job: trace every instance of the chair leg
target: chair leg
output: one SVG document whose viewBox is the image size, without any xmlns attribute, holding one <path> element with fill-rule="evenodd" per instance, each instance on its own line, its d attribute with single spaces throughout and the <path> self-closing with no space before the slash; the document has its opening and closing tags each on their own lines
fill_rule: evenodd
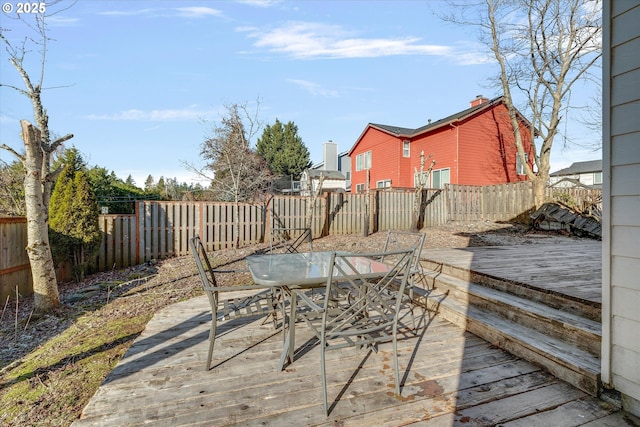
<svg viewBox="0 0 640 427">
<path fill-rule="evenodd" d="M 214 346 L 216 336 L 217 322 L 217 313 L 213 312 L 212 315 L 212 319 L 210 328 L 209 339 L 209 345 L 206 368 L 205 371 L 209 371 L 211 366 L 212 354 Z"/>
<path fill-rule="evenodd" d="M 411 281 L 412 282 L 408 283 L 409 291 L 409 297 L 410 301 L 409 301 L 412 320 L 414 334 L 416 331 L 416 325 L 414 311 L 414 306 L 415 302 L 414 297 L 414 276 L 409 277 Z"/>
<path fill-rule="evenodd" d="M 324 337 L 321 341 L 321 369 L 323 393 L 323 398 L 325 415 L 328 416 L 329 414 L 328 408 L 327 393 L 326 371 L 325 366 L 325 349 L 326 347 Z"/>
<path fill-rule="evenodd" d="M 397 349 L 397 333 L 398 332 L 394 331 L 393 338 L 393 345 L 394 355 L 395 367 L 394 365 L 395 371 L 395 392 L 397 396 L 400 396 L 399 372 L 398 350 Z"/>
</svg>

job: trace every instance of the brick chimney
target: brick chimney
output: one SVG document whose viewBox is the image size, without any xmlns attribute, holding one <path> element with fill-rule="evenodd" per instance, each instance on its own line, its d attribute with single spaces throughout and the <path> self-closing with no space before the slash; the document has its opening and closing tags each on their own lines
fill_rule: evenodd
<svg viewBox="0 0 640 427">
<path fill-rule="evenodd" d="M 489 101 L 489 99 L 484 97 L 483 95 L 477 95 L 476 98 L 470 101 L 470 107 L 475 107 Z"/>
</svg>

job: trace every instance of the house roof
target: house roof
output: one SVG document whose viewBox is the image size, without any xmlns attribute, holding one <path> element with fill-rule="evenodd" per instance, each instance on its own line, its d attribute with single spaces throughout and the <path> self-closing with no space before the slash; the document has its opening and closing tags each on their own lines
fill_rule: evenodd
<svg viewBox="0 0 640 427">
<path fill-rule="evenodd" d="M 321 169 L 323 168 L 325 163 L 324 158 L 323 160 L 316 163 L 311 166 L 311 169 Z M 347 151 L 343 151 L 343 152 L 338 154 L 338 159 L 348 156 L 349 152 Z"/>
<path fill-rule="evenodd" d="M 443 126 L 447 126 L 453 123 L 458 122 L 503 102 L 504 97 L 500 96 L 478 105 L 466 109 L 441 119 L 418 128 L 409 128 L 372 123 L 369 124 L 358 138 L 355 143 L 349 151 L 349 155 L 357 145 L 368 128 L 372 127 L 395 136 L 400 137 L 412 138 L 424 133 L 432 131 Z M 528 124 L 530 123 L 522 114 L 518 113 L 521 120 Z"/>
<path fill-rule="evenodd" d="M 598 172 L 602 172 L 602 160 L 591 160 L 593 161 L 576 162 L 572 163 L 570 167 L 559 170 L 550 174 L 550 176 L 562 176 L 579 174 L 583 173 Z"/>
<path fill-rule="evenodd" d="M 343 173 L 339 171 L 332 171 L 312 169 L 307 169 L 309 179 L 313 179 L 318 178 L 322 175 L 324 175 L 324 179 L 344 180 L 346 179 Z"/>
</svg>

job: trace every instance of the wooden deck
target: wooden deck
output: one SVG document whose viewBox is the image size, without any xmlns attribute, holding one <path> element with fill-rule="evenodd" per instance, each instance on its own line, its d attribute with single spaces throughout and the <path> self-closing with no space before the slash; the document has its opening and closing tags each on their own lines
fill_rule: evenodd
<svg viewBox="0 0 640 427">
<path fill-rule="evenodd" d="M 330 415 L 326 418 L 322 407 L 319 348 L 306 326 L 298 325 L 296 361 L 281 372 L 276 367 L 282 347 L 282 335 L 276 333 L 270 323 L 264 324 L 259 320 L 244 319 L 220 324 L 214 357 L 218 364 L 208 372 L 204 370 L 210 312 L 206 297 L 199 297 L 169 307 L 157 313 L 91 400 L 74 427 L 155 425 L 164 426 L 212 426 L 235 425 L 258 426 L 392 426 L 409 425 L 434 426 L 606 426 L 629 425 L 629 417 L 608 403 L 593 397 L 555 378 L 535 365 L 502 350 L 438 317 L 416 310 L 421 326 L 416 334 L 408 334 L 399 342 L 400 364 L 402 379 L 401 397 L 393 395 L 394 377 L 390 344 L 381 345 L 377 353 L 350 348 L 327 353 Z M 428 251 L 431 257 L 438 253 L 447 259 L 470 264 L 475 269 L 485 269 L 492 274 L 515 274 L 515 280 L 538 280 L 542 286 L 549 280 L 542 277 L 550 259 L 559 257 L 558 249 L 543 250 L 532 245 L 511 268 L 505 260 L 509 249 L 477 248 L 449 251 Z M 572 248 L 573 259 L 566 258 L 567 269 L 583 273 L 589 263 L 577 268 L 574 263 L 583 262 L 583 253 L 597 254 L 594 244 Z M 525 265 L 538 264 L 537 274 Z M 552 253 L 545 262 L 539 255 Z M 525 248 L 510 248 L 517 252 Z M 592 276 L 596 266 L 590 266 Z"/>
<path fill-rule="evenodd" d="M 435 249 L 423 250 L 421 258 L 451 265 L 485 275 L 517 282 L 524 285 L 554 293 L 601 306 L 602 266 L 602 255 L 601 242 L 596 240 L 581 240 L 574 243 L 558 244 L 539 244 L 508 246 L 471 247 L 455 249 Z"/>
</svg>

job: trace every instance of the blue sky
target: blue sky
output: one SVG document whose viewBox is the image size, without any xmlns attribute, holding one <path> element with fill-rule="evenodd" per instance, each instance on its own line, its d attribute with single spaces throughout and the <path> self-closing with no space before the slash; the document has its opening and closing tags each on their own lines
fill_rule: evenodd
<svg viewBox="0 0 640 427">
<path fill-rule="evenodd" d="M 338 144 L 339 151 L 349 150 L 369 122 L 415 128 L 468 108 L 470 100 L 481 94 L 491 98 L 501 95 L 489 82 L 498 70 L 471 30 L 444 23 L 436 16 L 442 3 L 435 1 L 190 1 L 186 0 L 128 1 L 79 0 L 74 6 L 49 18 L 50 38 L 44 88 L 42 98 L 50 117 L 50 129 L 56 135 L 75 134 L 66 146 L 76 146 L 88 162 L 112 170 L 123 180 L 129 175 L 142 187 L 147 176 L 175 178 L 182 182 L 192 182 L 196 177 L 183 166 L 184 161 L 200 166 L 199 147 L 212 125 L 219 120 L 226 104 L 246 104 L 254 111 L 259 98 L 259 119 L 266 124 L 294 121 L 314 163 L 322 160 L 322 144 L 330 139 Z M 34 120 L 29 100 L 8 87 L 0 88 L 0 142 L 21 150 L 19 119 Z M 552 172 L 575 162 L 600 158 L 601 153 L 575 144 L 564 149 L 558 140 L 552 153 Z M 28 33 L 14 12 L 0 14 L 0 26 L 8 39 L 20 40 Z M 566 130 L 571 137 L 585 145 L 596 144 L 601 136 L 588 132 L 582 124 L 569 121 Z M 3 48 L 0 55 L 0 82 L 21 87 L 19 77 L 8 61 Z M 580 101 L 600 94 L 587 84 L 576 87 L 572 99 Z M 32 51 L 25 62 L 30 75 L 37 75 L 39 57 Z M 11 155 L 0 149 L 0 160 L 11 161 Z"/>
</svg>

